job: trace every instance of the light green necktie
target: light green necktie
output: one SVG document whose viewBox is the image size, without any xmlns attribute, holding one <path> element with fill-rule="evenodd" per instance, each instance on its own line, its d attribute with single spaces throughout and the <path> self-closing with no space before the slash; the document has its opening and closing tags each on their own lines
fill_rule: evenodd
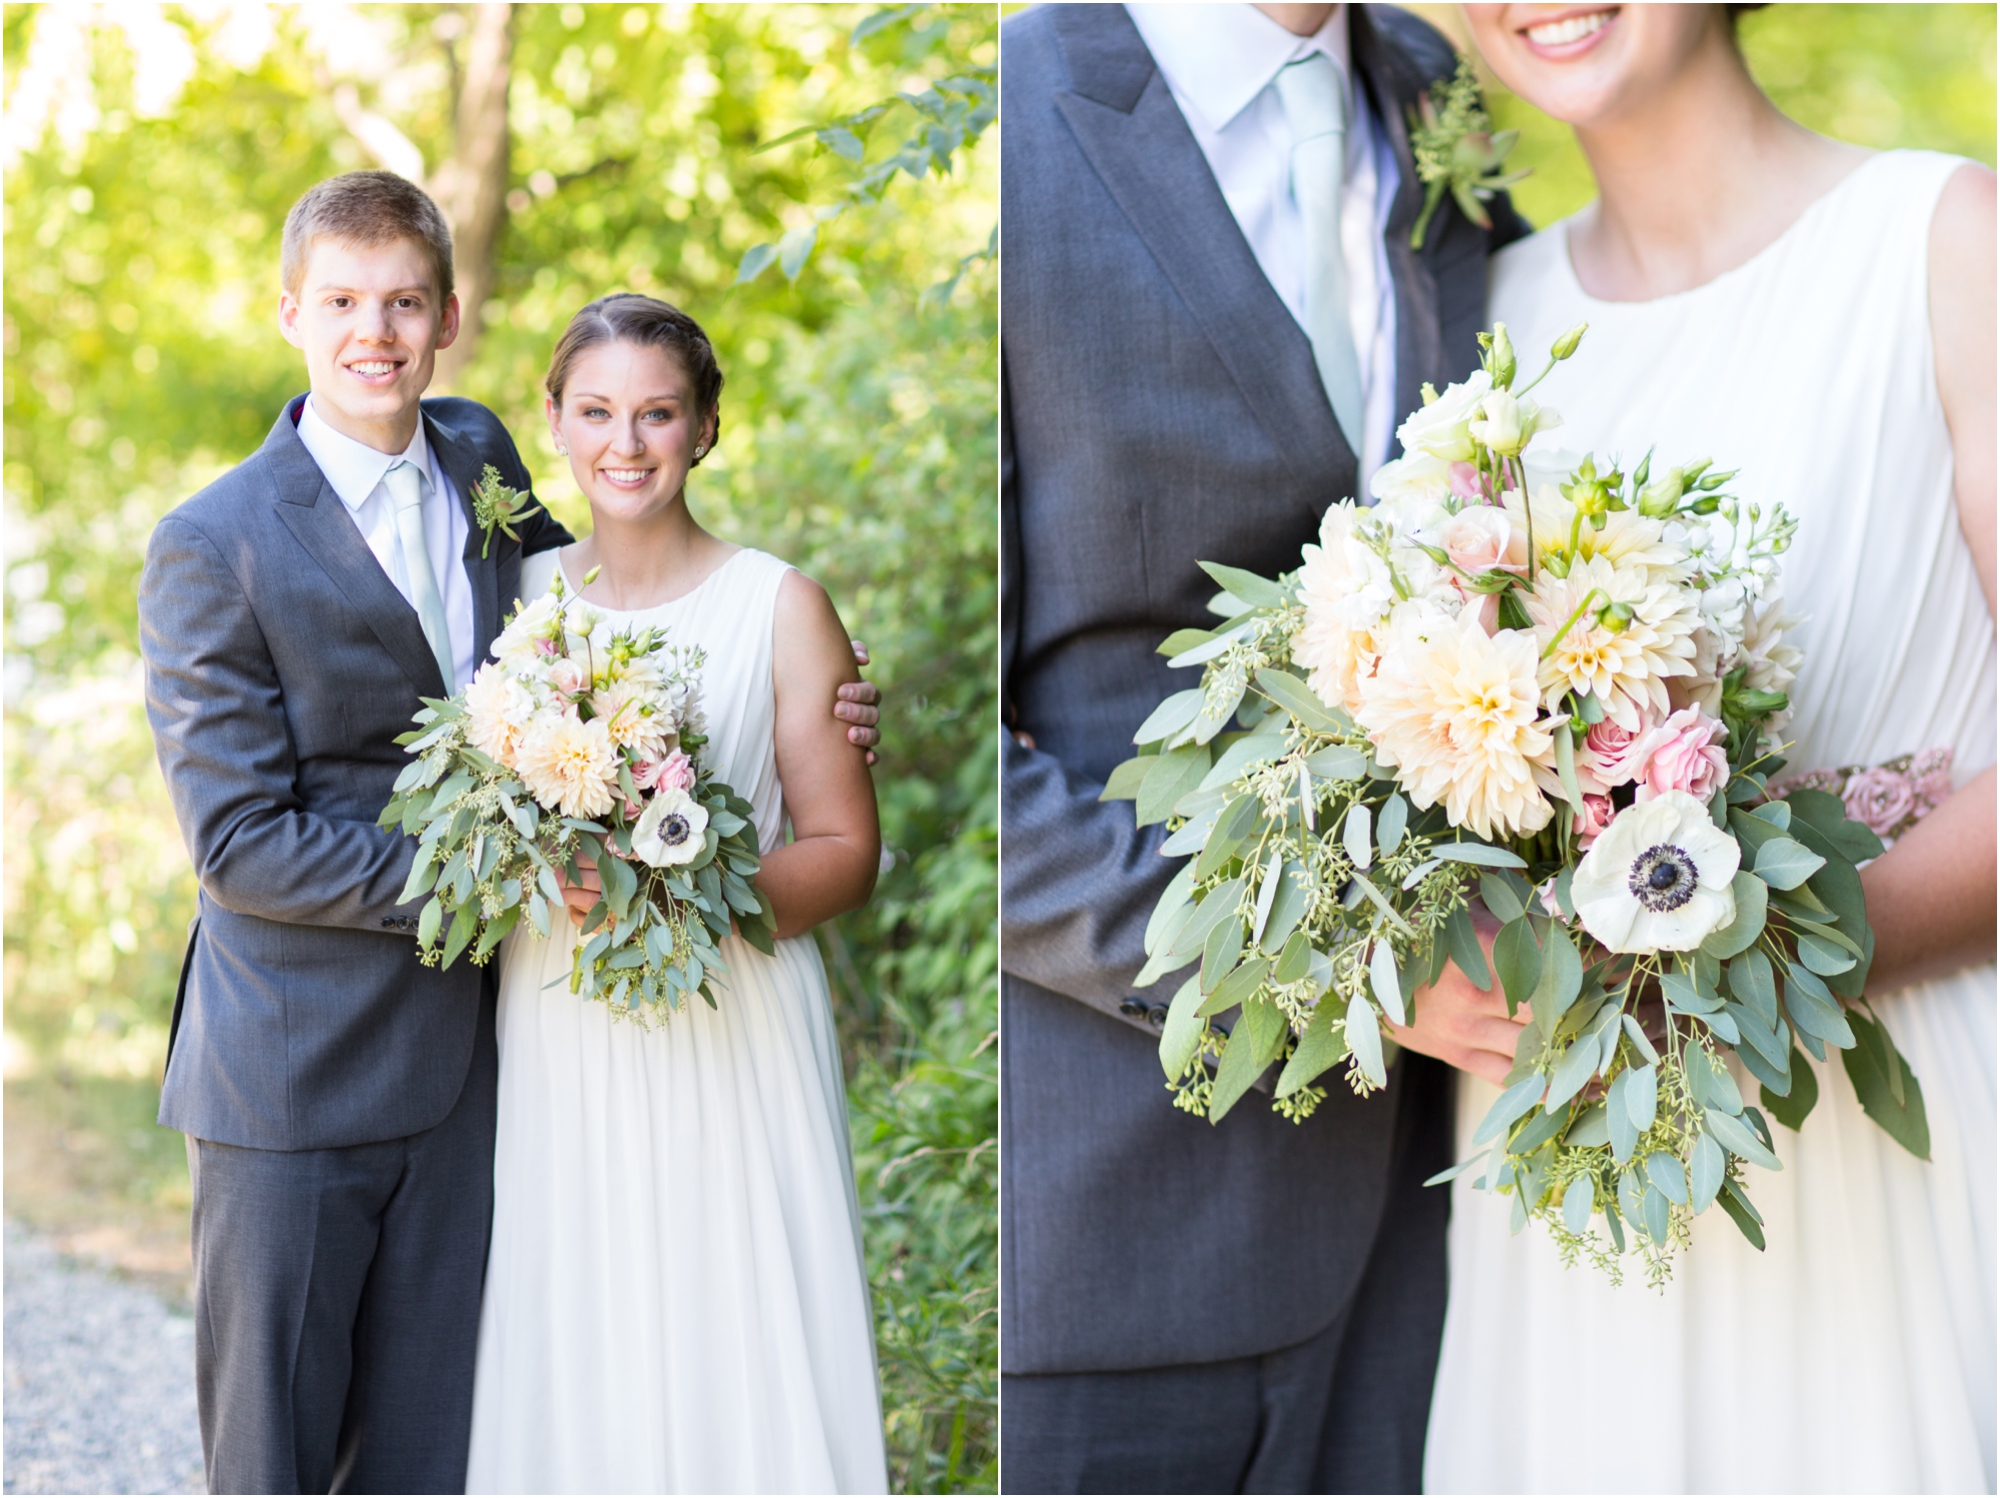
<svg viewBox="0 0 2000 1498">
<path fill-rule="evenodd" d="M 1292 135 L 1291 186 L 1304 223 L 1306 258 L 1305 323 L 1325 391 L 1350 448 L 1360 456 L 1365 410 L 1360 365 L 1353 340 L 1347 276 L 1342 254 L 1341 203 L 1344 178 L 1347 89 L 1338 67 L 1322 52 L 1283 67 L 1274 82 Z"/>
<path fill-rule="evenodd" d="M 425 476 L 408 460 L 399 460 L 382 479 L 394 506 L 397 531 L 407 583 L 424 634 L 439 665 L 446 693 L 454 691 L 454 654 L 447 617 L 428 552 L 422 510 Z"/>
</svg>

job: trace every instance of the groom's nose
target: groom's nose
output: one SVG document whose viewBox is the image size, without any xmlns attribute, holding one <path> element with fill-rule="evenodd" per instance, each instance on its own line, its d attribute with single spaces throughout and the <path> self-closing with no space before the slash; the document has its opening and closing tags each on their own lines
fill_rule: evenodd
<svg viewBox="0 0 2000 1498">
<path fill-rule="evenodd" d="M 380 302 L 364 303 L 357 323 L 356 336 L 364 342 L 375 343 L 392 343 L 396 341 L 396 331 L 387 304 Z"/>
</svg>

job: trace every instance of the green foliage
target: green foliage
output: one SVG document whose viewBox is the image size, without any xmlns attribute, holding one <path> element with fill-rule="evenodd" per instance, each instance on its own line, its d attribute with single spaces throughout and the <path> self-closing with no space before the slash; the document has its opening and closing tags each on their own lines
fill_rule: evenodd
<svg viewBox="0 0 2000 1498">
<path fill-rule="evenodd" d="M 1992 166 L 1995 160 L 1995 9 L 1994 5 L 1784 4 L 1745 14 L 1739 19 L 1739 39 L 1754 76 L 1786 114 L 1820 133 L 1876 149 L 1921 148 L 1958 153 Z M 1532 168 L 1533 174 L 1510 190 L 1516 205 L 1535 226 L 1544 226 L 1578 210 L 1596 195 L 1589 169 L 1569 129 L 1495 84 L 1482 68 L 1495 128 L 1521 132 L 1509 168 Z M 1464 46 L 1468 39 L 1454 5 L 1409 5 Z"/>
<path fill-rule="evenodd" d="M 804 226 L 854 178 L 849 158 L 785 134 L 903 94 L 972 100 L 948 81 L 991 76 L 998 45 L 991 8 L 935 5 L 854 36 L 870 6 L 576 6 L 517 6 L 509 87 L 510 169 L 476 347 L 455 388 L 496 408 L 517 437 L 541 503 L 579 532 L 589 513 L 546 429 L 540 386 L 551 346 L 572 312 L 597 295 L 626 288 L 663 296 L 702 319 L 727 375 L 720 446 L 691 480 L 689 503 L 713 531 L 781 554 L 826 585 L 889 697 L 879 790 L 885 843 L 895 856 L 869 908 L 822 928 L 847 1070 L 895 1482 L 912 1490 L 992 1490 L 996 1479 L 996 768 L 994 760 L 996 276 L 972 249 L 991 234 L 997 150 L 967 119 L 949 173 L 905 182 L 818 239 L 814 276 L 733 284 L 745 252 Z M 146 537 L 160 515 L 255 448 L 305 372 L 275 328 L 279 234 L 286 209 L 316 179 L 376 161 L 342 122 L 342 84 L 437 164 L 450 154 L 466 7 L 364 6 L 341 38 L 309 6 L 281 11 L 262 51 L 222 25 L 174 11 L 165 23 L 194 43 L 188 77 L 163 96 L 117 18 L 63 7 L 7 7 L 4 45 L 9 107 L 51 82 L 49 127 L 8 162 L 5 311 L 7 1026 L 13 1052 L 84 1077 L 157 1078 L 194 884 L 152 755 L 138 687 L 135 588 Z M 45 25 L 82 14 L 83 62 L 56 79 L 27 71 Z"/>
</svg>

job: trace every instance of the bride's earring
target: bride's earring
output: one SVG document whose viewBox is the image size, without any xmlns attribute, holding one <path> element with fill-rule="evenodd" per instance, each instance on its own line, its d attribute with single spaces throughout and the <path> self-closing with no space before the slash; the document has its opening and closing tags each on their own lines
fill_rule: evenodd
<svg viewBox="0 0 2000 1498">
<path fill-rule="evenodd" d="M 693 455 L 694 459 L 698 460 L 702 458 L 707 450 L 705 446 L 698 446 L 694 450 Z"/>
</svg>

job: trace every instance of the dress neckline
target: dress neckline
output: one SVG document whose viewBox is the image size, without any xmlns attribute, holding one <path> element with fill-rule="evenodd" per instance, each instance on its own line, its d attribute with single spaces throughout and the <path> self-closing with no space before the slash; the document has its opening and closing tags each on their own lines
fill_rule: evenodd
<svg viewBox="0 0 2000 1498">
<path fill-rule="evenodd" d="M 1581 283 L 1570 252 L 1570 230 L 1578 214 L 1570 215 L 1549 228 L 1562 276 L 1576 295 L 1594 308 L 1633 309 L 1671 306 L 1753 273 L 1765 259 L 1772 257 L 1847 190 L 1849 186 L 1880 162 L 1906 153 L 1896 150 L 1876 151 L 1818 197 L 1812 200 L 1777 237 L 1742 263 L 1724 270 L 1699 285 L 1656 297 L 1637 300 L 1610 300 L 1594 296 Z"/>
<path fill-rule="evenodd" d="M 738 546 L 734 552 L 687 592 L 638 609 L 619 609 L 590 602 L 590 607 L 602 613 L 630 617 L 653 613 L 681 605 L 699 596 L 718 577 L 751 551 L 750 547 Z M 582 597 L 582 591 L 569 576 L 561 550 L 556 553 L 557 572 L 570 592 L 577 597 Z"/>
</svg>

